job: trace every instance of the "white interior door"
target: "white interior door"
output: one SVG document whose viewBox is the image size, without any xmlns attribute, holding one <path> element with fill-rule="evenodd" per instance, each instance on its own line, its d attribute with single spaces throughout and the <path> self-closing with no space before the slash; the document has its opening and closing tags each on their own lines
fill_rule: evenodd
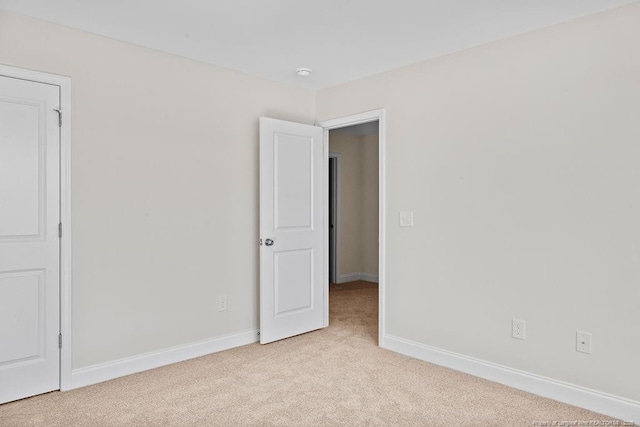
<svg viewBox="0 0 640 427">
<path fill-rule="evenodd" d="M 260 342 L 263 344 L 325 327 L 325 312 L 328 302 L 328 289 L 325 269 L 324 224 L 324 205 L 325 188 L 323 168 L 324 163 L 323 130 L 319 127 L 271 119 L 262 117 L 260 121 L 260 233 L 262 243 L 260 249 Z"/>
<path fill-rule="evenodd" d="M 59 217 L 59 129 L 56 109 L 60 106 L 59 87 L 52 85 L 0 76 L 0 403 L 6 402 L 54 390 L 59 388 L 60 351 L 58 347 L 59 325 L 59 244 L 58 231 Z"/>
</svg>

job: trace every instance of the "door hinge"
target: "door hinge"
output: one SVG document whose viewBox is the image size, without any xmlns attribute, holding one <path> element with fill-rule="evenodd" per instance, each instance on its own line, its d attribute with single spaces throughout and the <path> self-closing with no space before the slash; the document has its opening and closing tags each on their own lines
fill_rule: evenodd
<svg viewBox="0 0 640 427">
<path fill-rule="evenodd" d="M 62 223 L 59 223 L 58 230 L 58 234 L 60 239 L 62 236 Z"/>
<path fill-rule="evenodd" d="M 60 109 L 53 109 L 58 113 L 59 119 L 59 127 L 62 127 L 62 110 Z"/>
<path fill-rule="evenodd" d="M 59 334 L 58 341 L 58 346 L 60 350 L 62 347 L 62 334 Z"/>
</svg>

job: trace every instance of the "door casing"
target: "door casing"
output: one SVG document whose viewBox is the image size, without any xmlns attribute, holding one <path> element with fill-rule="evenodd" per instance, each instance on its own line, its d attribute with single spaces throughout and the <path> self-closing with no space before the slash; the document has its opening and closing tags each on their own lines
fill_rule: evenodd
<svg viewBox="0 0 640 427">
<path fill-rule="evenodd" d="M 335 129 L 376 121 L 379 123 L 379 168 L 378 172 L 379 188 L 379 228 L 378 233 L 379 241 L 378 256 L 379 266 L 378 270 L 379 280 L 378 284 L 379 306 L 378 333 L 378 345 L 384 348 L 385 325 L 386 261 L 386 189 L 385 185 L 386 141 L 386 117 L 385 108 L 369 111 L 318 122 L 317 125 L 324 129 L 324 182 L 328 183 L 329 163 L 329 131 Z M 329 249 L 328 234 L 329 229 L 328 218 L 328 186 L 324 186 L 327 190 L 323 200 L 327 201 L 324 228 L 325 249 L 324 266 L 327 278 L 328 276 Z M 328 326 L 329 308 L 327 303 L 325 318 Z"/>
<path fill-rule="evenodd" d="M 0 64 L 0 75 L 13 78 L 54 85 L 60 87 L 60 102 L 62 113 L 62 123 L 60 129 L 60 221 L 62 225 L 62 236 L 60 240 L 60 276 L 59 280 L 60 288 L 60 332 L 62 336 L 62 346 L 60 356 L 60 391 L 72 389 L 72 328 L 71 305 L 72 274 L 71 203 L 71 78 L 63 76 L 24 69 Z"/>
</svg>

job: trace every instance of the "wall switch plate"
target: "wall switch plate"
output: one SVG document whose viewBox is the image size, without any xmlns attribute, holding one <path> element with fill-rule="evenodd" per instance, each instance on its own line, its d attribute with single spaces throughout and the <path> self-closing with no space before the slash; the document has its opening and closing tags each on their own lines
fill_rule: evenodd
<svg viewBox="0 0 640 427">
<path fill-rule="evenodd" d="M 226 311 L 227 309 L 227 297 L 224 295 L 218 297 L 218 311 Z"/>
<path fill-rule="evenodd" d="M 413 217 L 413 211 L 400 211 L 399 216 L 399 223 L 400 227 L 412 227 L 414 226 Z"/>
<path fill-rule="evenodd" d="M 587 332 L 577 331 L 576 336 L 576 351 L 584 353 L 591 354 L 592 352 L 592 334 Z"/>
<path fill-rule="evenodd" d="M 512 337 L 518 339 L 524 340 L 525 338 L 525 332 L 526 322 L 523 320 L 514 318 L 513 320 L 512 318 Z"/>
</svg>

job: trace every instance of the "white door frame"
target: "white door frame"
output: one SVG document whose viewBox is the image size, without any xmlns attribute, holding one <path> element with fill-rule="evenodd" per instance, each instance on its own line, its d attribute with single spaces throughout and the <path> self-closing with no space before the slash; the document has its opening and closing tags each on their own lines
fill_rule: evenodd
<svg viewBox="0 0 640 427">
<path fill-rule="evenodd" d="M 385 253 L 386 243 L 386 191 L 385 186 L 386 140 L 386 133 L 385 108 L 318 122 L 318 126 L 324 128 L 324 165 L 325 182 L 328 183 L 329 134 L 330 130 L 376 121 L 379 123 L 379 169 L 378 173 L 379 185 L 379 249 L 378 253 L 379 265 L 378 271 L 379 279 L 379 308 L 378 331 L 378 345 L 384 347 L 383 340 L 385 333 L 385 307 L 386 285 L 386 257 Z M 325 277 L 328 277 L 328 215 L 325 215 L 324 227 L 327 232 L 324 233 L 325 243 Z M 325 324 L 328 325 L 328 303 L 325 316 Z M 326 186 L 324 200 L 328 200 L 328 186 Z"/>
<path fill-rule="evenodd" d="M 71 78 L 63 76 L 24 69 L 0 64 L 0 76 L 13 78 L 54 85 L 60 87 L 60 102 L 62 113 L 62 124 L 60 128 L 60 220 L 63 232 L 60 241 L 60 276 L 59 280 L 60 292 L 60 332 L 63 338 L 60 356 L 60 391 L 72 389 L 71 379 L 72 369 L 72 319 L 71 315 L 72 267 L 71 212 Z"/>
</svg>

